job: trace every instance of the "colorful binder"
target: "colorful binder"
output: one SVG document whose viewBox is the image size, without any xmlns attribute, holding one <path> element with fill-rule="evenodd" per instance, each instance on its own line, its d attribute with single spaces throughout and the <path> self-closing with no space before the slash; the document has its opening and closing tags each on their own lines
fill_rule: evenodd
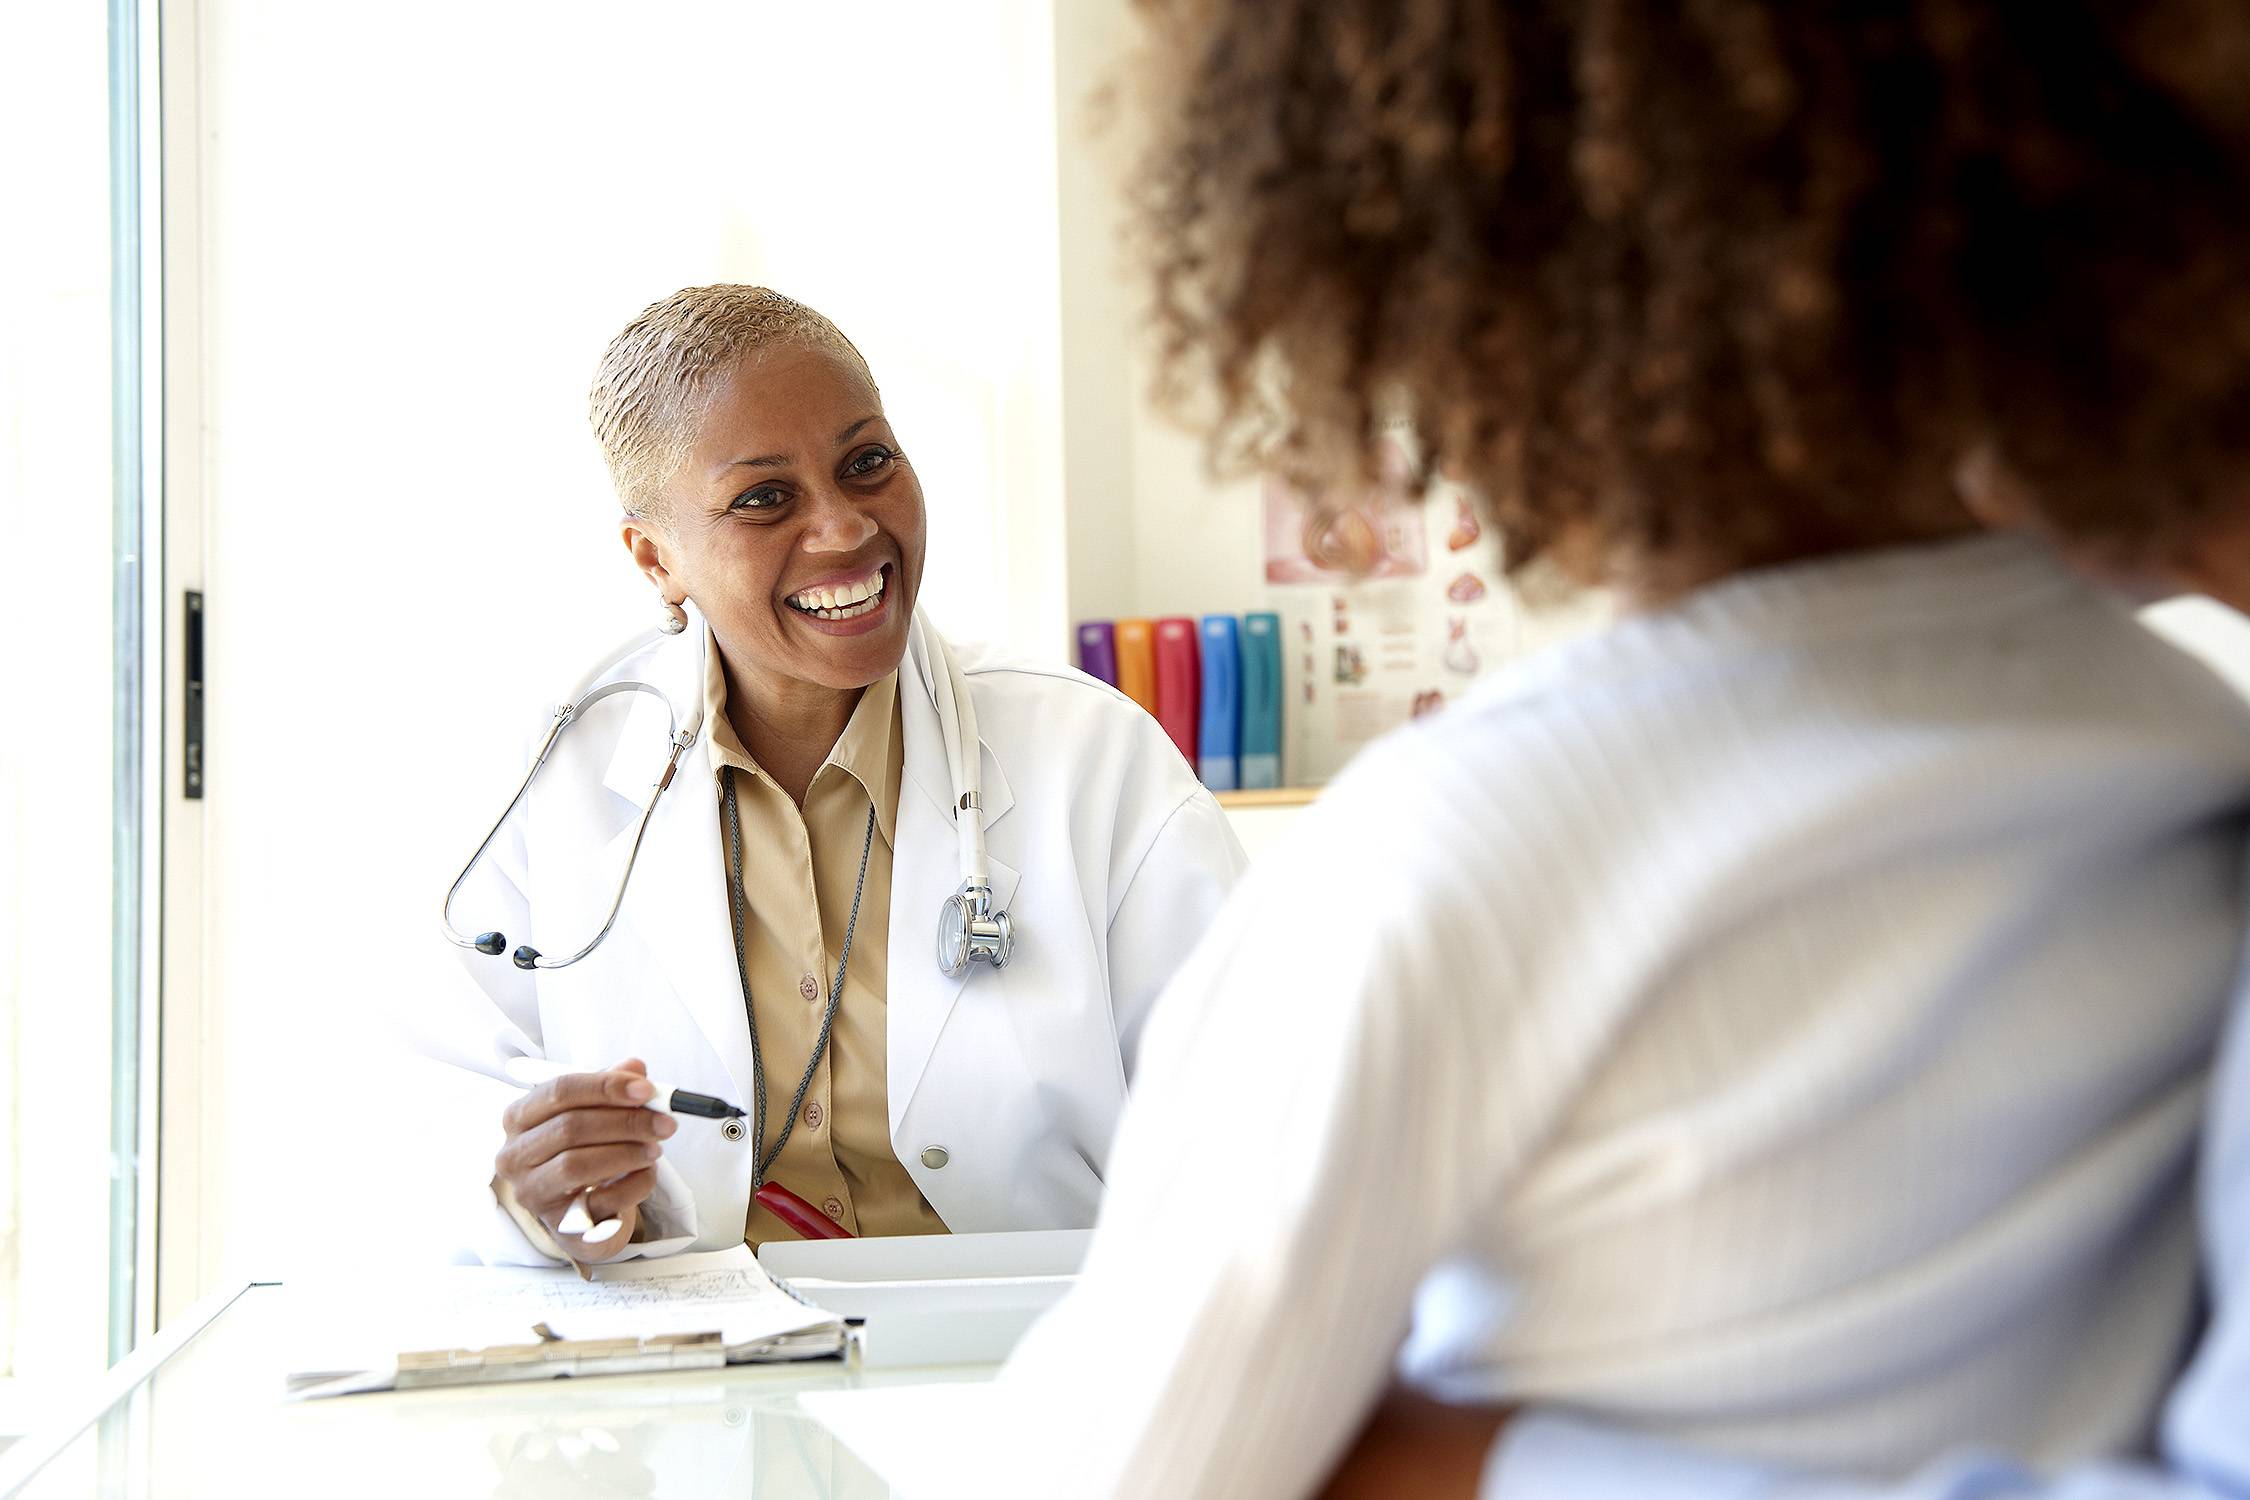
<svg viewBox="0 0 2250 1500">
<path fill-rule="evenodd" d="M 1202 711 L 1198 742 L 1198 772 L 1205 786 L 1214 791 L 1234 790 L 1238 784 L 1238 766 L 1241 681 L 1239 667 L 1238 623 L 1232 615 L 1208 615 L 1202 620 Z"/>
<path fill-rule="evenodd" d="M 1198 759 L 1197 735 L 1201 704 L 1197 621 L 1188 617 L 1168 617 L 1155 622 L 1154 641 L 1156 716 L 1192 768 Z"/>
<path fill-rule="evenodd" d="M 1239 644 L 1241 695 L 1239 730 L 1239 783 L 1244 789 L 1271 788 L 1282 785 L 1281 745 L 1283 690 L 1281 621 L 1277 612 L 1257 612 L 1243 616 Z"/>
<path fill-rule="evenodd" d="M 1116 673 L 1115 686 L 1153 715 L 1157 707 L 1154 649 L 1154 622 L 1146 618 L 1128 618 L 1115 621 L 1114 638 Z"/>
<path fill-rule="evenodd" d="M 1106 683 L 1117 685 L 1118 675 L 1115 629 L 1113 622 L 1105 620 L 1081 622 L 1077 628 L 1077 645 L 1080 669 Z"/>
</svg>

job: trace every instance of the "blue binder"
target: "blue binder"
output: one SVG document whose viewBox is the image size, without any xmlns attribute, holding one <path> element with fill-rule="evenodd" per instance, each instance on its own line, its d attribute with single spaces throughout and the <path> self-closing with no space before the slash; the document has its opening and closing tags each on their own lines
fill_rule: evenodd
<svg viewBox="0 0 2250 1500">
<path fill-rule="evenodd" d="M 1272 788 L 1282 785 L 1281 745 L 1283 690 L 1281 618 L 1275 612 L 1258 612 L 1243 616 L 1239 646 L 1239 665 L 1241 685 L 1238 746 L 1240 786 L 1245 789 Z"/>
<path fill-rule="evenodd" d="M 1205 786 L 1214 791 L 1234 790 L 1238 784 L 1237 766 L 1241 695 L 1236 619 L 1230 615 L 1208 615 L 1201 621 L 1201 713 L 1198 743 L 1198 773 Z"/>
</svg>

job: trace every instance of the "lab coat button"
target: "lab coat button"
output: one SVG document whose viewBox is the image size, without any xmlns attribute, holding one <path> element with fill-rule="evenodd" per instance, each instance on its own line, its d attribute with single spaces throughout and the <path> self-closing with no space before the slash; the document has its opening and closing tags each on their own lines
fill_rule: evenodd
<svg viewBox="0 0 2250 1500">
<path fill-rule="evenodd" d="M 736 1117 L 725 1120 L 721 1128 L 721 1135 L 730 1142 L 739 1142 L 744 1138 L 746 1131 L 742 1121 Z"/>
<path fill-rule="evenodd" d="M 920 1157 L 922 1163 L 927 1169 L 935 1170 L 943 1168 L 949 1162 L 949 1152 L 942 1145 L 933 1145 L 924 1149 Z"/>
<path fill-rule="evenodd" d="M 823 1210 L 833 1219 L 840 1221 L 843 1215 L 843 1206 L 838 1199 L 831 1197 L 823 1205 Z"/>
<path fill-rule="evenodd" d="M 809 1002 L 818 998 L 818 985 L 815 975 L 807 973 L 800 979 L 799 990 L 802 997 Z"/>
<path fill-rule="evenodd" d="M 811 1129 L 816 1130 L 820 1127 L 823 1117 L 823 1110 L 821 1105 L 817 1100 L 808 1102 L 805 1108 L 804 1115 L 805 1124 Z"/>
</svg>

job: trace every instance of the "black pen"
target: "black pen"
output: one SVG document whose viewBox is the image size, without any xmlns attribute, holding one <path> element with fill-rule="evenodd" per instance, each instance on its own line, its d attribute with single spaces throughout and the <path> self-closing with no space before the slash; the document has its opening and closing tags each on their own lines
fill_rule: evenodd
<svg viewBox="0 0 2250 1500">
<path fill-rule="evenodd" d="M 653 1091 L 650 1098 L 641 1102 L 641 1107 L 661 1112 L 715 1119 L 744 1118 L 747 1112 L 723 1099 L 647 1080 Z M 505 1069 L 511 1080 L 527 1090 L 574 1072 L 590 1072 L 603 1070 L 567 1066 L 537 1059 L 519 1057 L 508 1061 Z"/>
</svg>

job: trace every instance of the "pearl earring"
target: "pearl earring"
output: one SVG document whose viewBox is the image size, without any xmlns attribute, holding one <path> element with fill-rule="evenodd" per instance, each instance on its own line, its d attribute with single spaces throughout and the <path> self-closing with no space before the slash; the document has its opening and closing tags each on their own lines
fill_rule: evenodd
<svg viewBox="0 0 2250 1500">
<path fill-rule="evenodd" d="M 680 603 L 664 600 L 665 618 L 659 623 L 659 628 L 665 635 L 679 635 L 686 630 L 688 623 L 686 614 Z"/>
</svg>

